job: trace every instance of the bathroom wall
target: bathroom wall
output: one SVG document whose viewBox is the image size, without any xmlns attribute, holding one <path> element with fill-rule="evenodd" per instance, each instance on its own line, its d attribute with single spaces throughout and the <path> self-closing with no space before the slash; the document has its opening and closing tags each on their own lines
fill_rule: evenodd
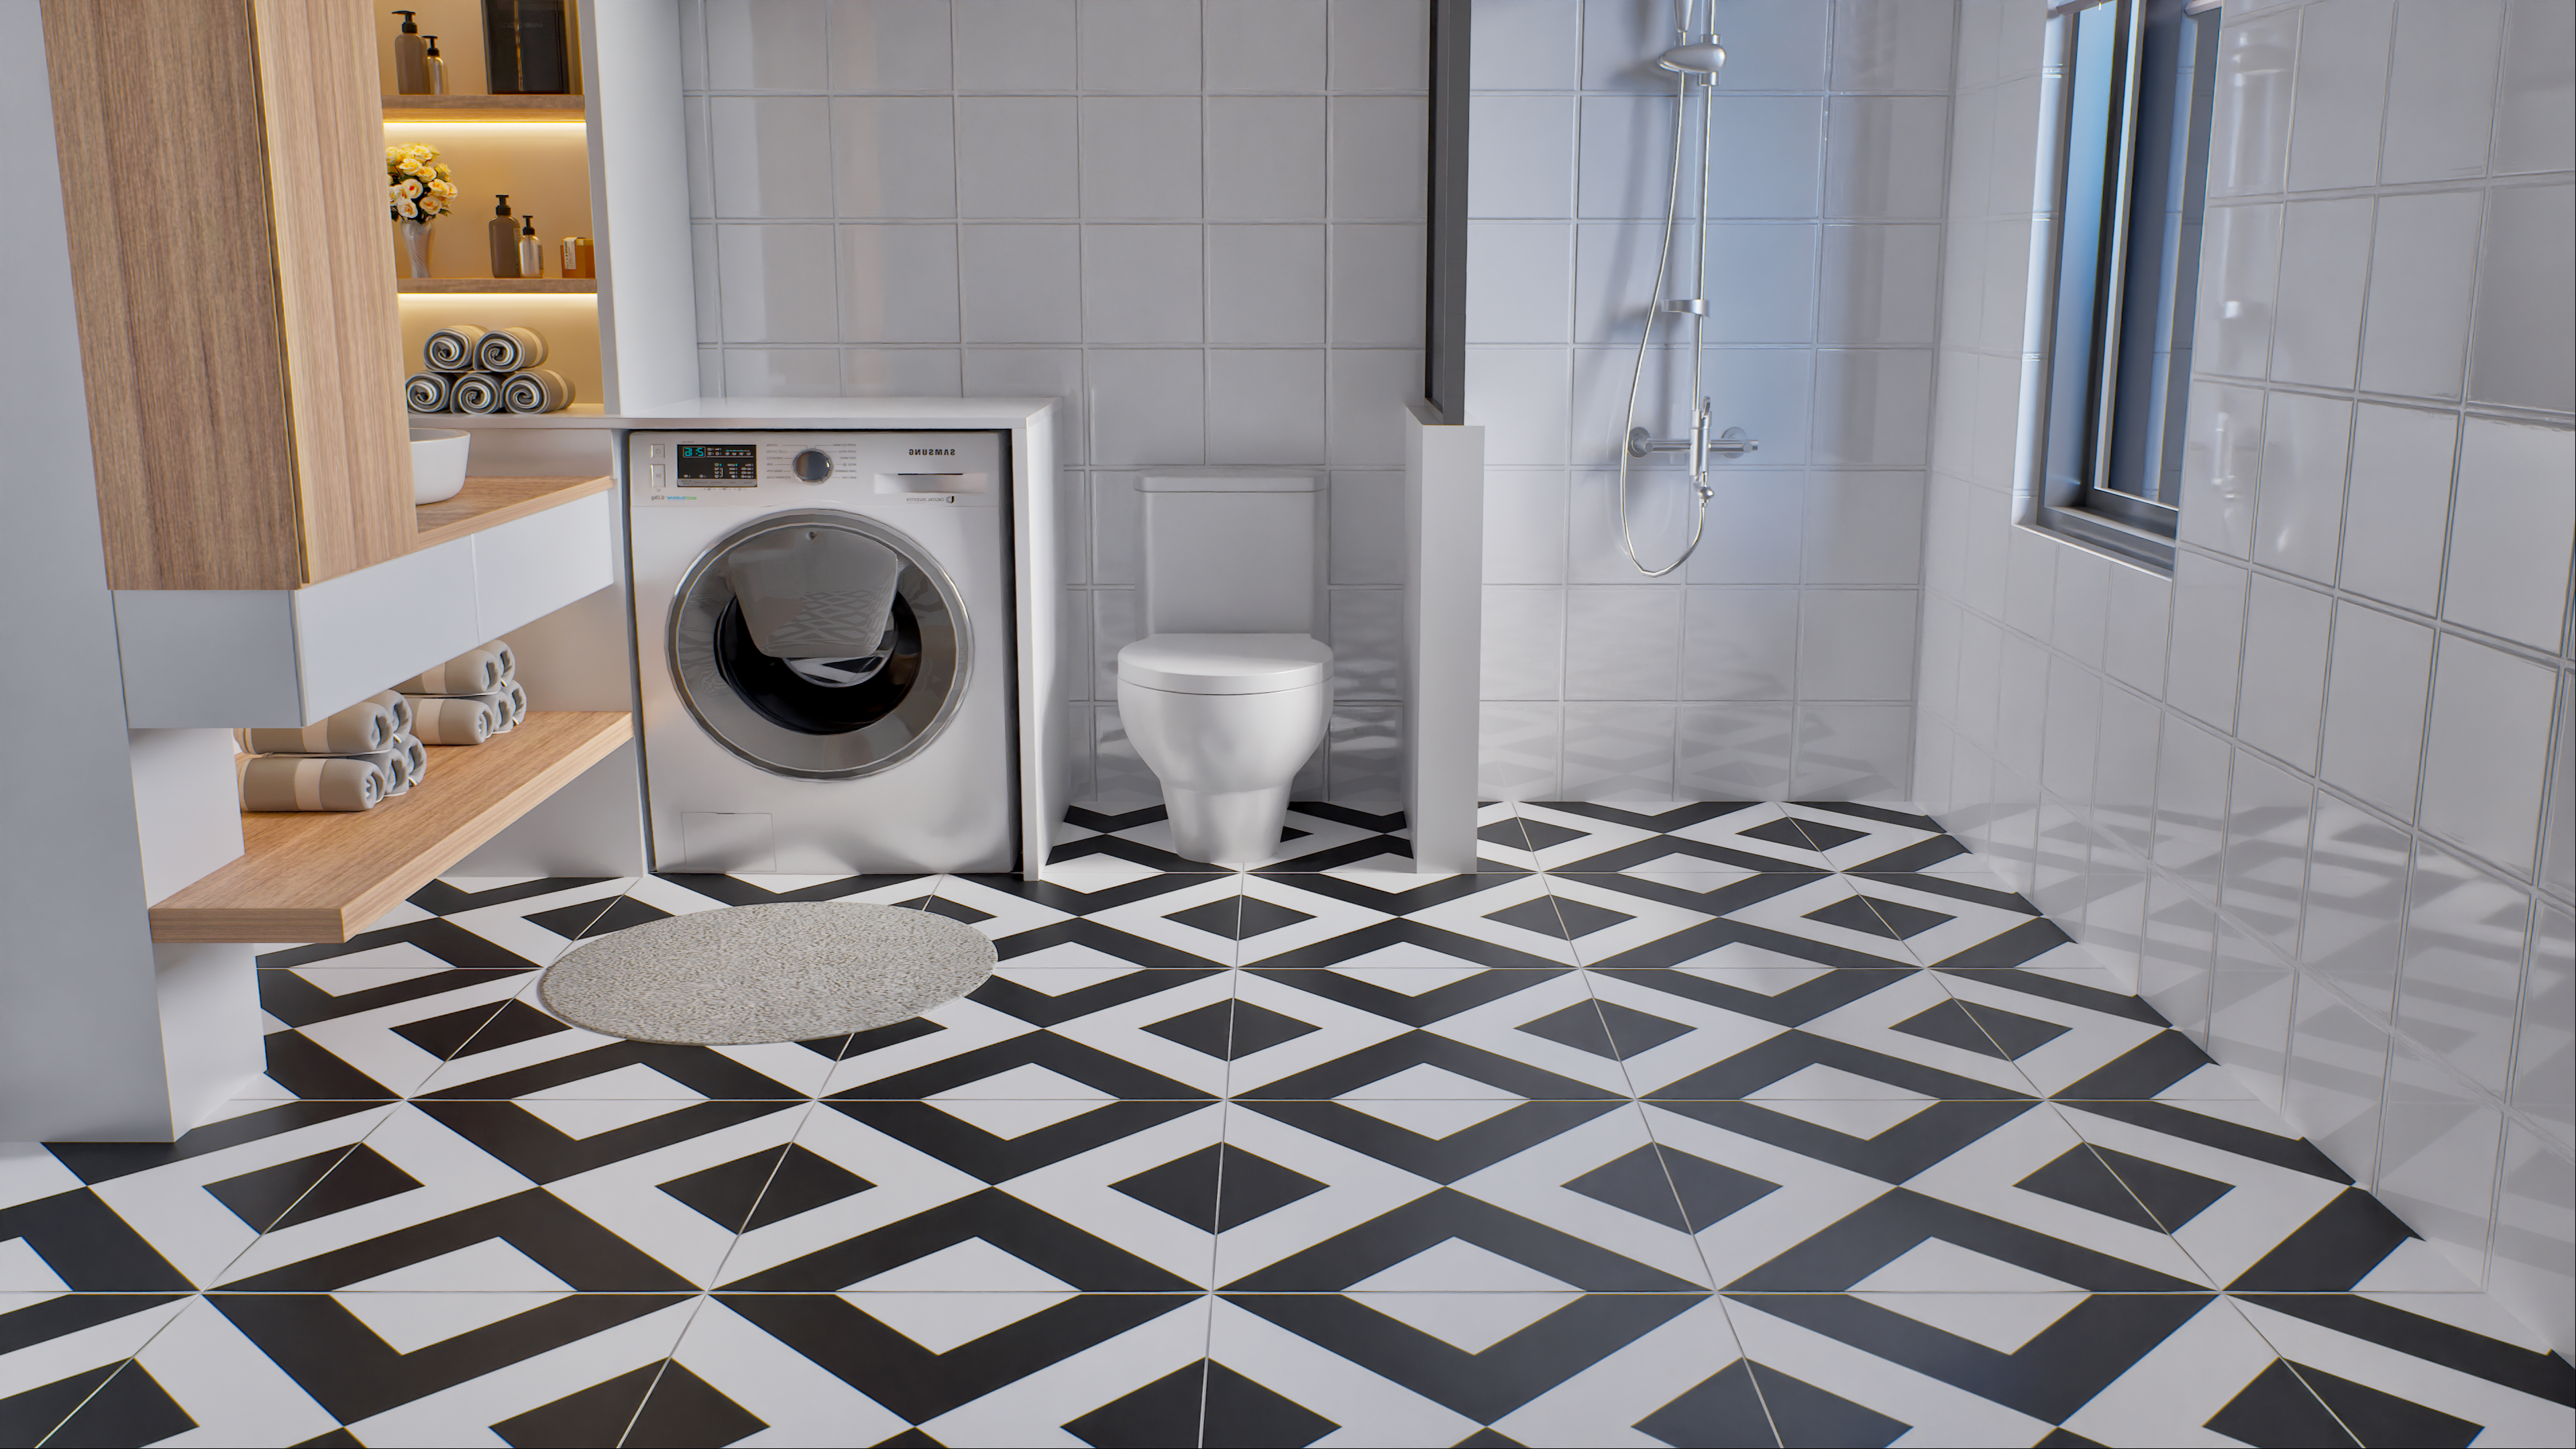
<svg viewBox="0 0 2576 1449">
<path fill-rule="evenodd" d="M 2045 27 L 2036 3 L 1970 0 L 1963 7 L 1926 564 L 1916 796 L 2070 930 L 2136 977 L 2142 995 L 2560 1347 L 2576 1343 L 2571 1255 L 2576 906 L 2576 688 L 2568 631 L 2571 532 L 2576 532 L 2576 417 L 2570 7 L 2558 0 L 2342 0 L 2225 8 L 2176 569 L 2170 580 L 2013 525 L 2037 377 L 2026 303 L 2045 220 L 2033 208 Z"/>
<path fill-rule="evenodd" d="M 1400 791 L 1401 404 L 1420 396 L 1427 5 L 1409 0 L 689 0 L 682 8 L 703 390 L 710 395 L 1052 395 L 1066 398 L 1067 648 L 1091 739 L 1077 762 L 1076 796 L 1141 801 L 1159 793 L 1118 727 L 1115 652 L 1135 637 L 1135 479 L 1145 470 L 1220 464 L 1309 468 L 1331 475 L 1331 605 L 1323 633 L 1339 660 L 1332 732 L 1298 789 L 1350 802 L 1393 801 Z"/>
<path fill-rule="evenodd" d="M 1651 296 L 1671 166 L 1673 77 L 1651 63 L 1673 41 L 1671 0 L 1479 0 L 1473 20 L 1467 412 L 1488 429 L 1481 792 L 1490 798 L 1904 798 L 1909 775 L 1921 524 L 1932 391 L 1955 6 L 1945 0 L 1714 0 L 1715 25 L 1730 55 L 1717 91 L 1706 261 L 1713 427 L 1740 426 L 1761 443 L 1757 454 L 1717 465 L 1706 539 L 1687 566 L 1659 580 L 1640 576 L 1619 543 L 1615 469 L 1637 340 Z M 1631 517 L 1639 552 L 1657 568 L 1673 560 L 1688 529 L 1687 486 L 1668 455 L 1632 475 Z M 1684 433 L 1691 401 L 1686 350 L 1659 346 L 1647 361 L 1635 422 L 1666 438 Z M 1695 237 L 1683 226 L 1662 296 L 1690 297 Z M 1681 189 L 1688 214 L 1699 174 L 1694 125 Z"/>
</svg>

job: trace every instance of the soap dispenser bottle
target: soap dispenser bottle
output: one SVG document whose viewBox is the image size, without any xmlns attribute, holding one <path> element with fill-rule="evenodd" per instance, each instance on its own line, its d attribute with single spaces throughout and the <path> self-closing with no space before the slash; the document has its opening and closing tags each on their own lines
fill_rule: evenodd
<svg viewBox="0 0 2576 1449">
<path fill-rule="evenodd" d="M 438 48 L 436 35 L 424 36 L 426 42 L 425 61 L 425 70 L 428 88 L 426 94 L 442 96 L 448 94 L 445 63 Z"/>
<path fill-rule="evenodd" d="M 521 276 L 517 225 L 507 204 L 507 194 L 496 194 L 497 205 L 494 217 L 488 224 L 492 276 L 497 279 L 515 279 Z"/>
<path fill-rule="evenodd" d="M 430 84 L 426 62 L 427 46 L 415 23 L 416 10 L 395 10 L 390 12 L 404 17 L 401 29 L 395 40 L 394 56 L 397 93 L 409 95 L 430 94 Z"/>
<path fill-rule="evenodd" d="M 541 278 L 543 274 L 543 244 L 534 226 L 532 213 L 524 217 L 517 245 L 518 251 L 519 275 L 524 278 Z"/>
</svg>

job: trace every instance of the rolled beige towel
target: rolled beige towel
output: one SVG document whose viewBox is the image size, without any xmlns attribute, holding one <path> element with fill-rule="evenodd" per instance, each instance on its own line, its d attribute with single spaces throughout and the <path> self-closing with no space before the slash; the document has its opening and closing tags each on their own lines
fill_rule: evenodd
<svg viewBox="0 0 2576 1449">
<path fill-rule="evenodd" d="M 496 701 L 496 709 L 505 711 L 508 726 L 513 727 L 524 721 L 528 712 L 527 696 L 524 687 L 515 679 L 505 678 L 500 687 L 491 698 Z"/>
<path fill-rule="evenodd" d="M 340 756 L 300 756 L 252 755 L 237 760 L 237 774 L 243 810 L 255 812 L 361 811 L 373 808 L 383 798 L 383 779 L 377 766 L 366 759 Z"/>
<path fill-rule="evenodd" d="M 479 371 L 458 375 L 451 389 L 451 409 L 458 413 L 486 415 L 503 411 L 502 389 L 504 380 L 500 375 Z"/>
<path fill-rule="evenodd" d="M 482 650 L 493 654 L 499 661 L 503 680 L 515 678 L 516 672 L 515 654 L 506 639 L 495 639 L 481 646 Z"/>
<path fill-rule="evenodd" d="M 449 411 L 453 379 L 449 374 L 433 371 L 412 374 L 406 381 L 406 399 L 409 412 L 416 414 L 435 414 Z"/>
<path fill-rule="evenodd" d="M 394 733 L 398 736 L 409 733 L 412 725 L 412 710 L 408 697 L 394 690 L 387 690 L 371 697 L 371 701 L 385 707 L 393 719 Z"/>
<path fill-rule="evenodd" d="M 381 798 L 389 799 L 406 793 L 412 783 L 409 756 L 399 748 L 391 747 L 383 751 L 345 757 L 367 762 L 380 773 Z"/>
<path fill-rule="evenodd" d="M 548 349 L 545 339 L 533 329 L 522 327 L 509 327 L 486 332 L 477 344 L 473 365 L 484 372 L 506 374 L 537 366 L 546 360 Z"/>
<path fill-rule="evenodd" d="M 248 749 L 255 754 L 335 755 L 366 753 L 383 750 L 397 732 L 391 712 L 371 698 L 337 712 L 323 720 L 299 729 L 250 729 L 239 737 Z"/>
<path fill-rule="evenodd" d="M 410 782 L 418 784 L 425 775 L 428 762 L 426 747 L 417 736 L 406 732 L 395 740 L 394 744 L 406 757 Z"/>
<path fill-rule="evenodd" d="M 504 380 L 502 390 L 504 407 L 512 414 L 542 414 L 562 410 L 574 400 L 573 384 L 556 371 L 544 368 L 531 368 L 510 374 Z"/>
<path fill-rule="evenodd" d="M 520 714 L 513 711 L 509 684 L 505 683 L 503 687 L 487 694 L 472 697 L 490 709 L 494 724 L 491 733 L 495 735 L 508 733 L 516 724 Z"/>
<path fill-rule="evenodd" d="M 460 324 L 435 330 L 425 339 L 422 359 L 431 371 L 454 373 L 476 368 L 475 356 L 478 346 L 487 333 L 485 328 L 469 324 Z"/>
<path fill-rule="evenodd" d="M 501 658 L 489 649 L 470 650 L 396 686 L 396 691 L 409 696 L 479 696 L 495 691 L 506 676 Z"/>
<path fill-rule="evenodd" d="M 498 731 L 498 723 L 490 705 L 479 697 L 415 697 L 415 734 L 424 744 L 447 745 L 480 745 Z"/>
</svg>

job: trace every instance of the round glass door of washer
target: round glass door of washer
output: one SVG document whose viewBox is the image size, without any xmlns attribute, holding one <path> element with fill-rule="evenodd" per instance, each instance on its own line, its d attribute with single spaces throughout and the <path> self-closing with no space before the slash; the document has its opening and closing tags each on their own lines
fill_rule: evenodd
<svg viewBox="0 0 2576 1449">
<path fill-rule="evenodd" d="M 848 779 L 884 771 L 927 746 L 954 717 L 972 665 L 968 621 L 955 584 L 919 544 L 897 530 L 864 516 L 825 509 L 771 514 L 721 540 L 694 563 L 679 585 L 670 617 L 668 652 L 679 695 L 703 728 L 738 757 L 776 774 L 818 779 Z"/>
</svg>

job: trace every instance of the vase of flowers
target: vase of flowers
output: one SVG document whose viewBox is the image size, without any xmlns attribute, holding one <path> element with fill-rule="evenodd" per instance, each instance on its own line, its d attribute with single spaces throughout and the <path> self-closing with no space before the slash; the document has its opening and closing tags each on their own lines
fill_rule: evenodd
<svg viewBox="0 0 2576 1449">
<path fill-rule="evenodd" d="M 423 144 L 386 147 L 390 217 L 400 230 L 406 249 L 411 277 L 430 277 L 429 249 L 430 224 L 449 210 L 457 193 L 448 166 L 441 162 L 436 148 Z"/>
</svg>

